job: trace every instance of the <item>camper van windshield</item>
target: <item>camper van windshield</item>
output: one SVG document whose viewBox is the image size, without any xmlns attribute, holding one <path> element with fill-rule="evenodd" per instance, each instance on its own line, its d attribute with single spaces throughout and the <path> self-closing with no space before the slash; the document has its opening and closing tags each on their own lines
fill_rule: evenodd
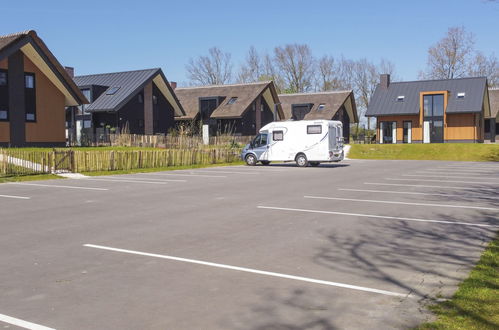
<svg viewBox="0 0 499 330">
<path fill-rule="evenodd" d="M 267 145 L 267 134 L 258 134 L 253 141 L 253 146 L 255 147 L 259 147 Z"/>
</svg>

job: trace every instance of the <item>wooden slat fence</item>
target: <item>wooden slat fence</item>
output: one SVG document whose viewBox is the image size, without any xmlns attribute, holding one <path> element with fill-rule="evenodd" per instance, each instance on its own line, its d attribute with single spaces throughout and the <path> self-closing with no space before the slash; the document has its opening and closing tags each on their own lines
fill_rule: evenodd
<svg viewBox="0 0 499 330">
<path fill-rule="evenodd" d="M 144 168 L 154 168 L 175 166 L 203 165 L 233 162 L 239 160 L 240 149 L 228 148 L 205 148 L 203 149 L 176 149 L 154 150 L 82 150 L 60 149 L 48 152 L 17 149 L 0 149 L 0 176 L 25 175 L 45 173 L 51 173 L 59 171 L 82 172 L 125 170 Z"/>
</svg>

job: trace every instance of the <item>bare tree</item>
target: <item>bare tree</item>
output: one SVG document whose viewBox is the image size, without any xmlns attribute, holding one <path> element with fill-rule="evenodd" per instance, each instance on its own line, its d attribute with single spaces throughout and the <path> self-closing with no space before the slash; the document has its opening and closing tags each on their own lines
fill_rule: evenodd
<svg viewBox="0 0 499 330">
<path fill-rule="evenodd" d="M 329 91 L 336 90 L 344 88 L 345 84 L 341 76 L 340 67 L 332 56 L 325 55 L 317 61 L 317 73 L 316 83 L 318 91 Z"/>
<path fill-rule="evenodd" d="M 200 56 L 195 59 L 191 58 L 186 66 L 187 73 L 191 84 L 196 85 L 222 85 L 230 82 L 232 73 L 231 54 L 222 52 L 218 47 L 209 48 L 209 52 L 208 56 Z"/>
<path fill-rule="evenodd" d="M 490 87 L 499 87 L 499 62 L 497 58 L 493 55 L 487 57 L 481 52 L 477 52 L 472 62 L 469 67 L 468 72 L 470 76 L 484 77 L 488 77 L 488 83 Z"/>
<path fill-rule="evenodd" d="M 304 44 L 289 44 L 282 47 L 276 47 L 274 50 L 274 63 L 286 85 L 286 91 L 290 93 L 303 92 L 309 91 L 311 89 L 314 75 L 314 65 L 315 61 L 309 46 Z"/>
<path fill-rule="evenodd" d="M 246 83 L 259 81 L 264 74 L 264 70 L 261 58 L 254 46 L 251 46 L 246 57 L 245 63 L 241 65 L 238 76 L 238 82 L 242 83 Z"/>
<path fill-rule="evenodd" d="M 474 42 L 474 38 L 473 34 L 466 32 L 465 27 L 452 27 L 448 29 L 446 36 L 434 45 L 430 47 L 428 51 L 427 71 L 421 75 L 425 78 L 436 79 L 449 79 L 462 77 L 467 75 L 469 64 L 473 56 Z"/>
</svg>

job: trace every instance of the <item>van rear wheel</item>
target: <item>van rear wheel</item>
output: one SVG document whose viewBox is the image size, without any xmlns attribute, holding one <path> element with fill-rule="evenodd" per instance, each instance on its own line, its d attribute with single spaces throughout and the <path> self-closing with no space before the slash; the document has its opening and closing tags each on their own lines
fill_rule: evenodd
<svg viewBox="0 0 499 330">
<path fill-rule="evenodd" d="M 297 155 L 295 159 L 296 161 L 297 166 L 302 167 L 306 167 L 308 165 L 308 161 L 305 155 L 306 154 L 301 153 Z"/>
<path fill-rule="evenodd" d="M 245 158 L 246 164 L 250 166 L 255 166 L 257 162 L 257 160 L 255 156 L 256 155 L 250 154 L 248 154 Z"/>
</svg>

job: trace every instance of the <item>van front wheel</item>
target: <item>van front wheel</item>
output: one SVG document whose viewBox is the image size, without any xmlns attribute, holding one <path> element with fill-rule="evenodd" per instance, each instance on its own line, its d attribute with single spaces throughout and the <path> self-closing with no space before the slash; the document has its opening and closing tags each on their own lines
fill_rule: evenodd
<svg viewBox="0 0 499 330">
<path fill-rule="evenodd" d="M 256 155 L 250 154 L 248 154 L 245 158 L 246 164 L 250 166 L 255 166 L 257 162 L 257 160 L 255 156 Z"/>
<path fill-rule="evenodd" d="M 297 155 L 295 161 L 296 159 L 296 162 L 297 166 L 302 167 L 306 167 L 308 165 L 308 161 L 305 155 L 306 154 L 301 153 Z"/>
</svg>

